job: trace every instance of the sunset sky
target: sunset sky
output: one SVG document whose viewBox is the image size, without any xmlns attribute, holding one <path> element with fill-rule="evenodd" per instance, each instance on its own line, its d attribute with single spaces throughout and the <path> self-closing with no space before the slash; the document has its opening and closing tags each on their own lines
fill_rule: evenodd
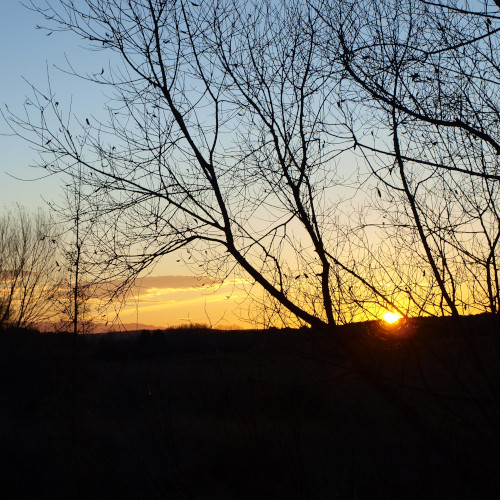
<svg viewBox="0 0 500 500">
<path fill-rule="evenodd" d="M 30 210 L 56 208 L 52 213 L 58 229 L 39 228 L 31 242 L 51 242 L 50 256 L 63 264 L 42 260 L 62 306 L 52 317 L 78 315 L 79 284 L 105 287 L 89 294 L 98 321 L 164 327 L 198 322 L 220 327 L 342 324 L 369 319 L 383 319 L 386 312 L 407 316 L 497 312 L 500 299 L 497 252 L 500 244 L 497 123 L 485 125 L 481 117 L 497 116 L 495 81 L 474 72 L 483 64 L 497 74 L 481 41 L 497 33 L 471 15 L 465 34 L 465 17 L 442 18 L 453 27 L 454 42 L 436 39 L 425 30 L 435 17 L 426 7 L 420 14 L 422 21 L 406 41 L 404 11 L 392 20 L 368 10 L 351 14 L 367 27 L 349 33 L 349 43 L 330 44 L 340 34 L 318 13 L 302 17 L 300 4 L 269 2 L 270 11 L 245 3 L 245 16 L 235 6 L 221 16 L 219 4 L 98 2 L 72 17 L 86 2 L 48 2 L 48 21 L 16 0 L 7 0 L 0 11 L 0 41 L 2 48 L 1 107 L 7 120 L 0 119 L 0 211 L 11 230 L 3 255 L 20 255 L 21 244 L 12 244 L 28 223 L 12 224 L 15 204 Z M 112 282 L 119 289 L 133 277 L 140 278 L 120 303 L 106 289 Z M 457 70 L 455 60 L 438 55 L 465 46 L 470 52 L 457 53 L 471 68 Z M 379 35 L 396 51 L 405 44 L 401 62 L 380 49 Z M 21 270 L 26 259 L 21 257 L 4 271 Z M 72 289 L 76 313 L 65 308 Z M 106 314 L 98 301 L 112 303 Z M 461 120 L 453 118 L 459 100 Z M 469 88 L 473 76 L 483 83 Z M 434 34 L 443 29 L 437 16 Z M 28 275 L 40 276 L 31 263 Z M 32 2 L 43 12 L 44 0 Z M 38 296 L 50 297 L 37 285 Z M 379 68 L 387 78 L 379 82 Z M 344 2 L 333 3 L 342 11 Z"/>
<path fill-rule="evenodd" d="M 110 91 L 65 74 L 57 68 L 67 68 L 66 56 L 83 73 L 97 72 L 108 65 L 108 54 L 91 52 L 82 48 L 74 35 L 65 33 L 54 33 L 48 37 L 44 31 L 36 29 L 36 25 L 43 25 L 43 18 L 22 6 L 17 0 L 8 0 L 2 4 L 2 14 L 0 18 L 0 43 L 2 47 L 2 77 L 0 81 L 1 106 L 4 110 L 6 105 L 15 113 L 22 114 L 24 104 L 30 96 L 30 84 L 40 89 L 48 89 L 48 76 L 52 90 L 63 104 L 71 103 L 74 115 L 83 114 L 99 117 L 102 113 L 102 107 Z M 178 255 L 173 255 L 157 265 L 152 275 L 143 280 L 120 311 L 120 321 L 127 324 L 136 323 L 158 326 L 170 326 L 189 323 L 211 323 L 220 327 L 228 327 L 232 325 L 251 326 L 242 322 L 239 305 L 246 295 L 241 288 L 235 287 L 234 281 L 215 286 L 200 286 L 205 281 L 192 276 L 191 271 L 179 261 Z M 46 201 L 57 200 L 61 197 L 62 179 L 57 177 L 40 178 L 41 172 L 32 166 L 36 161 L 36 154 L 25 141 L 9 135 L 10 131 L 3 120 L 0 120 L 0 208 L 13 206 L 16 202 L 31 209 L 46 207 Z"/>
<path fill-rule="evenodd" d="M 128 299 L 120 312 L 120 321 L 126 324 L 135 324 L 138 315 L 138 322 L 168 327 L 178 324 L 203 323 L 219 328 L 226 328 L 242 325 L 242 317 L 238 305 L 244 301 L 247 296 L 241 284 L 234 280 L 230 280 L 223 284 L 210 282 L 207 278 L 188 276 L 148 276 L 139 281 L 130 294 Z"/>
</svg>

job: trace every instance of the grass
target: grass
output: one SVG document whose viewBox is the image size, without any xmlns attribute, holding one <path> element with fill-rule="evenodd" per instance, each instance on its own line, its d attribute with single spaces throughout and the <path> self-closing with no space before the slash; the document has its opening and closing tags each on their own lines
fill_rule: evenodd
<svg viewBox="0 0 500 500">
<path fill-rule="evenodd" d="M 500 490 L 498 475 L 500 436 L 498 432 L 500 374 L 492 321 L 486 317 L 475 317 L 458 324 L 450 320 L 420 320 L 401 325 L 396 333 L 376 323 L 349 325 L 333 333 L 306 331 L 216 331 L 204 329 L 84 336 L 15 331 L 0 332 L 0 427 L 2 434 L 3 498 L 305 498 L 496 498 Z M 342 338 L 342 351 L 335 339 Z"/>
</svg>

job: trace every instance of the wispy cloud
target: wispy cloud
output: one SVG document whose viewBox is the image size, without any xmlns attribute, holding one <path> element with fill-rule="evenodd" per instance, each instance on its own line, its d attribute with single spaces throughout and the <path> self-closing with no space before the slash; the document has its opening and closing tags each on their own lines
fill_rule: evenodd
<svg viewBox="0 0 500 500">
<path fill-rule="evenodd" d="M 136 281 L 134 288 L 143 290 L 154 289 L 172 290 L 187 289 L 194 289 L 206 287 L 210 287 L 216 285 L 221 284 L 221 282 L 212 278 L 206 277 L 184 276 L 170 276 L 147 276 Z"/>
<path fill-rule="evenodd" d="M 140 321 L 164 326 L 182 323 L 187 321 L 206 322 L 218 321 L 223 319 L 222 323 L 239 324 L 240 320 L 235 314 L 239 304 L 248 296 L 244 289 L 245 281 L 240 279 L 223 281 L 205 277 L 183 276 L 166 276 L 150 276 L 137 280 L 128 293 L 126 299 L 121 305 L 119 315 L 122 321 L 132 321 L 140 317 Z"/>
</svg>

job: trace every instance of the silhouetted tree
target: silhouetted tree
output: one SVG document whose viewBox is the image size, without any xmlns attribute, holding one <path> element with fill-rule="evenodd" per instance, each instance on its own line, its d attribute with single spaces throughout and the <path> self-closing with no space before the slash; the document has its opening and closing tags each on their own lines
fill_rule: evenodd
<svg viewBox="0 0 500 500">
<path fill-rule="evenodd" d="M 90 210 L 99 207 L 93 237 L 103 251 L 97 257 L 108 280 L 136 276 L 167 254 L 183 250 L 186 261 L 196 263 L 198 271 L 223 279 L 239 270 L 247 282 L 262 287 L 274 318 L 320 326 L 346 321 L 341 303 L 349 296 L 356 306 L 354 283 L 387 307 L 398 308 L 382 290 L 372 285 L 356 270 L 356 262 L 338 250 L 349 234 L 338 230 L 339 206 L 350 190 L 354 196 L 357 186 L 346 178 L 353 172 L 338 172 L 336 161 L 352 140 L 345 136 L 335 101 L 338 66 L 317 58 L 317 45 L 321 42 L 320 17 L 301 2 L 258 2 L 245 4 L 235 1 L 193 3 L 189 2 L 144 1 L 136 2 L 87 0 L 80 3 L 62 1 L 32 4 L 55 28 L 73 31 L 94 47 L 117 54 L 109 69 L 100 68 L 86 78 L 114 89 L 117 103 L 109 108 L 109 121 L 101 124 L 91 117 L 72 117 L 76 123 L 70 125 L 56 97 L 35 91 L 29 107 L 41 111 L 41 120 L 10 117 L 12 126 L 21 134 L 36 133 L 26 137 L 40 148 L 43 168 L 79 177 L 88 189 L 82 202 Z"/>
<path fill-rule="evenodd" d="M 499 156 L 500 152 L 498 62 L 500 12 L 494 2 L 430 1 L 425 0 L 340 2 L 327 0 L 311 3 L 326 26 L 321 51 L 335 65 L 339 60 L 343 68 L 341 106 L 346 116 L 346 126 L 353 138 L 353 147 L 371 167 L 373 177 L 378 182 L 376 202 L 384 219 L 371 219 L 395 246 L 401 258 L 412 263 L 407 276 L 400 275 L 399 282 L 415 312 L 458 315 L 472 305 L 479 310 L 497 311 L 498 200 L 496 187 L 500 178 Z M 415 265 L 420 270 L 420 278 L 416 283 L 412 276 Z"/>
<path fill-rule="evenodd" d="M 95 326 L 94 317 L 97 313 L 99 298 L 96 288 L 99 281 L 99 276 L 92 274 L 94 256 L 98 253 L 95 248 L 90 248 L 87 236 L 90 232 L 92 227 L 92 221 L 91 212 L 83 212 L 82 199 L 84 195 L 84 186 L 78 181 L 80 172 L 71 183 L 64 187 L 65 196 L 62 203 L 58 205 L 51 201 L 51 207 L 57 219 L 61 230 L 60 240 L 60 251 L 64 264 L 64 281 L 61 286 L 61 292 L 58 303 L 61 327 L 65 329 L 71 328 L 74 334 L 91 332 Z"/>
<path fill-rule="evenodd" d="M 12 326 L 17 327 L 29 327 L 41 322 L 54 318 L 54 303 L 60 288 L 60 275 L 57 271 L 60 266 L 56 253 L 57 245 L 53 223 L 48 215 L 40 210 L 32 213 L 20 206 L 10 210 L 5 209 L 0 217 L 0 327 Z"/>
</svg>

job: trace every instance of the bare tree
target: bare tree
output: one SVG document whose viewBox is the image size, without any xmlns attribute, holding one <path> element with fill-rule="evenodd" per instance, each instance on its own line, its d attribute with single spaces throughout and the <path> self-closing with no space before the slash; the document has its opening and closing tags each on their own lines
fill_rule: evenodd
<svg viewBox="0 0 500 500">
<path fill-rule="evenodd" d="M 95 326 L 94 320 L 98 312 L 99 295 L 97 289 L 102 280 L 100 280 L 99 273 L 93 274 L 95 257 L 98 249 L 91 247 L 87 237 L 92 231 L 92 212 L 83 212 L 82 199 L 84 195 L 84 187 L 79 179 L 82 172 L 78 171 L 72 183 L 66 185 L 64 189 L 65 196 L 59 205 L 51 201 L 51 208 L 58 222 L 60 232 L 59 239 L 59 247 L 64 267 L 63 280 L 58 302 L 58 307 L 60 327 L 64 329 L 71 329 L 74 334 L 91 332 Z"/>
<path fill-rule="evenodd" d="M 420 280 L 415 284 L 410 271 L 399 278 L 408 301 L 414 304 L 413 310 L 426 313 L 460 315 L 471 304 L 495 312 L 498 227 L 496 189 L 500 172 L 498 158 L 500 148 L 498 87 L 499 10 L 492 2 L 372 1 L 362 2 L 310 2 L 325 23 L 325 35 L 322 46 L 324 56 L 333 63 L 341 62 L 343 69 L 341 106 L 346 116 L 346 127 L 352 135 L 353 147 L 370 167 L 378 194 L 376 204 L 385 220 L 371 220 L 404 255 L 416 254 L 419 259 L 409 259 L 421 272 Z"/>
<path fill-rule="evenodd" d="M 341 303 L 348 297 L 362 305 L 355 297 L 353 281 L 386 307 L 398 307 L 384 292 L 363 278 L 351 256 L 339 250 L 348 236 L 338 225 L 341 204 L 356 194 L 359 185 L 349 179 L 355 172 L 337 170 L 339 156 L 352 143 L 336 104 L 339 66 L 317 57 L 317 47 L 321 40 L 320 15 L 300 2 L 257 2 L 246 4 L 229 0 L 221 2 L 109 1 L 88 0 L 77 3 L 63 1 L 32 4 L 50 22 L 50 29 L 71 30 L 93 47 L 115 53 L 109 68 L 99 68 L 94 75 L 79 75 L 114 89 L 116 100 L 109 108 L 109 121 L 100 124 L 95 118 L 65 115 L 55 95 L 34 90 L 26 118 L 8 117 L 13 128 L 39 148 L 42 168 L 80 178 L 87 188 L 81 201 L 82 211 L 98 209 L 91 244 L 100 245 L 96 260 L 108 279 L 132 277 L 154 265 L 163 255 L 179 251 L 202 272 L 222 279 L 239 272 L 250 286 L 259 285 L 279 322 L 307 323 L 316 327 L 333 326 L 354 314 L 344 312 Z M 34 108 L 41 113 L 35 119 Z"/>
<path fill-rule="evenodd" d="M 57 245 L 53 224 L 49 216 L 40 210 L 31 213 L 18 205 L 15 209 L 4 211 L 0 217 L 0 327 L 10 326 L 17 327 L 29 327 L 53 318 L 54 314 L 54 304 L 60 289 L 60 275 L 57 271 L 60 267 L 56 253 Z"/>
</svg>

